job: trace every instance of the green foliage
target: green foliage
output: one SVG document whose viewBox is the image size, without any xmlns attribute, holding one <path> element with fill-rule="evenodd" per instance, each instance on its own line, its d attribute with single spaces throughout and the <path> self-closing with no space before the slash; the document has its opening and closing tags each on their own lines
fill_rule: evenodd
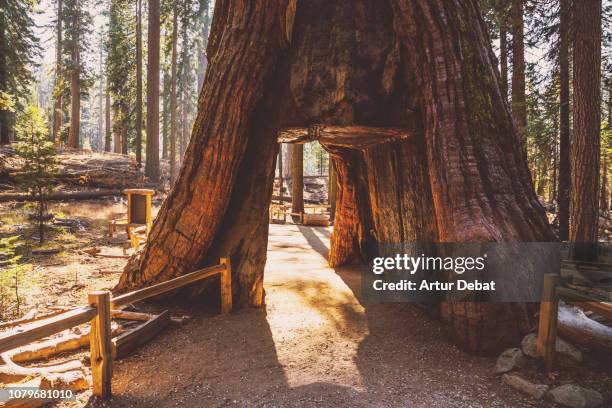
<svg viewBox="0 0 612 408">
<path fill-rule="evenodd" d="M 0 111 L 15 112 L 15 103 L 14 99 L 12 95 L 8 93 L 0 91 Z"/>
<path fill-rule="evenodd" d="M 37 217 L 39 229 L 39 238 L 41 245 L 44 239 L 44 224 L 47 214 L 47 204 L 49 195 L 53 193 L 53 178 L 56 174 L 57 165 L 53 143 L 49 142 L 47 135 L 48 129 L 42 109 L 34 106 L 29 106 L 22 115 L 18 117 L 16 129 L 19 140 L 15 147 L 17 154 L 25 161 L 20 173 L 19 180 L 20 187 L 31 194 L 38 204 Z"/>
<path fill-rule="evenodd" d="M 136 24 L 135 14 L 133 8 L 133 2 L 126 0 L 110 0 L 108 35 L 106 45 L 107 55 L 107 73 L 108 85 L 112 98 L 113 120 L 113 132 L 126 135 L 127 140 L 133 140 L 135 136 L 135 112 L 134 108 L 136 104 L 136 40 L 135 36 Z"/>
<path fill-rule="evenodd" d="M 31 269 L 31 265 L 27 264 L 20 264 L 21 257 L 20 252 L 22 245 L 18 240 L 17 236 L 0 238 L 0 319 L 5 319 L 10 316 L 8 312 L 14 305 L 14 311 L 13 316 L 18 316 L 20 313 L 20 294 L 19 290 L 23 283 L 25 274 Z"/>
<path fill-rule="evenodd" d="M 6 94 L 11 95 L 15 107 L 20 110 L 30 92 L 30 85 L 33 80 L 31 69 L 37 66 L 36 60 L 40 55 L 39 41 L 33 30 L 35 24 L 32 18 L 34 7 L 38 4 L 38 0 L 4 0 L 0 9 L 0 91 L 3 95 L 1 99 L 6 102 Z"/>
</svg>

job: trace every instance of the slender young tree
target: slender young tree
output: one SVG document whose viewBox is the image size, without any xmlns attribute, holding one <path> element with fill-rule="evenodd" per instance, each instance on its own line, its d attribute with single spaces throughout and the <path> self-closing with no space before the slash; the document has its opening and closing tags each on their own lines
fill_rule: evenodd
<svg viewBox="0 0 612 408">
<path fill-rule="evenodd" d="M 148 47 L 147 66 L 147 126 L 146 155 L 145 174 L 150 180 L 155 182 L 159 180 L 159 120 L 160 52 L 160 0 L 149 0 L 148 33 L 147 43 Z"/>
<path fill-rule="evenodd" d="M 112 132 L 111 117 L 111 99 L 107 80 L 107 85 L 105 91 L 105 140 L 104 149 L 107 153 L 111 151 Z"/>
<path fill-rule="evenodd" d="M 559 239 L 562 241 L 567 241 L 569 237 L 569 220 L 571 177 L 570 156 L 570 74 L 569 67 L 570 63 L 569 59 L 570 39 L 570 4 L 571 0 L 560 0 L 559 50 L 558 54 L 559 66 L 559 98 L 560 102 L 559 121 L 559 170 L 557 195 L 559 228 Z"/>
<path fill-rule="evenodd" d="M 600 125 L 601 43 L 601 15 L 602 7 L 601 0 L 574 1 L 573 16 L 574 20 L 573 71 L 573 129 L 572 152 L 572 181 L 570 215 L 570 240 L 573 244 L 573 258 L 580 260 L 595 260 L 597 256 L 598 226 L 598 216 L 600 153 Z"/>
</svg>

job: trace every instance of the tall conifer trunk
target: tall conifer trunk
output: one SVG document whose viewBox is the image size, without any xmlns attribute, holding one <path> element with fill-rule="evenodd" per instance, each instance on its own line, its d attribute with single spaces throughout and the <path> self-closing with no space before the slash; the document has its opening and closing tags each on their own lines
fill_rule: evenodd
<svg viewBox="0 0 612 408">
<path fill-rule="evenodd" d="M 55 145 L 58 146 L 61 144 L 61 130 L 63 123 L 62 93 L 60 87 L 62 71 L 62 55 L 63 51 L 62 36 L 63 0 L 57 0 L 57 16 L 56 29 L 57 33 L 56 40 L 56 54 L 55 77 L 54 100 L 53 123 L 53 131 L 52 135 Z"/>
<path fill-rule="evenodd" d="M 4 13 L 0 13 L 0 91 L 5 92 L 7 91 L 8 71 L 6 58 L 6 54 L 4 51 L 8 46 L 6 38 L 6 22 Z M 10 117 L 10 111 L 0 109 L 0 144 L 7 144 L 10 142 L 9 137 L 10 123 L 9 125 Z M 5 7 L 4 0 L 1 0 L 0 4 L 3 8 Z"/>
<path fill-rule="evenodd" d="M 524 39 L 524 15 L 523 17 L 524 0 L 512 0 L 511 11 L 512 35 L 512 113 L 524 147 L 526 143 L 525 136 L 525 128 L 527 124 L 527 113 L 525 89 L 525 62 Z"/>
<path fill-rule="evenodd" d="M 176 179 L 176 151 L 177 125 L 177 110 L 178 106 L 177 101 L 177 54 L 178 32 L 178 6 L 175 4 L 173 8 L 172 40 L 171 73 L 171 105 L 170 110 L 171 114 L 170 135 L 170 182 L 172 186 Z"/>
<path fill-rule="evenodd" d="M 147 133 L 146 144 L 146 154 L 145 175 L 152 181 L 158 181 L 160 176 L 159 161 L 159 119 L 160 53 L 160 0 L 149 0 L 148 30 L 147 81 L 147 110 L 146 129 Z M 166 112 L 164 112 L 164 119 L 165 121 Z"/>
<path fill-rule="evenodd" d="M 559 56 L 559 73 L 560 109 L 559 128 L 560 132 L 559 147 L 559 169 L 557 199 L 558 204 L 559 238 L 562 241 L 567 241 L 569 237 L 569 218 L 570 198 L 571 180 L 570 157 L 570 84 L 569 61 L 569 46 L 570 40 L 569 36 L 570 24 L 570 0 L 560 0 L 560 27 Z"/>
<path fill-rule="evenodd" d="M 137 0 L 136 5 L 136 128 L 135 145 L 136 161 L 139 167 L 142 163 L 142 140 L 143 120 L 142 116 L 143 98 L 143 88 L 142 51 L 142 0 Z"/>
<path fill-rule="evenodd" d="M 304 209 L 303 188 L 304 188 L 303 175 L 303 144 L 295 144 L 291 146 L 292 150 L 292 201 L 292 213 L 303 213 Z"/>
<path fill-rule="evenodd" d="M 601 0 L 585 0 L 580 2 L 575 1 L 573 13 L 575 28 L 573 50 L 574 54 L 573 73 L 573 111 L 572 172 L 570 240 L 573 244 L 573 258 L 580 260 L 597 260 L 598 217 L 600 154 L 600 121 L 601 117 L 600 100 L 601 66 Z"/>
<path fill-rule="evenodd" d="M 79 148 L 80 128 L 80 108 L 81 104 L 80 73 L 81 68 L 80 53 L 80 23 L 79 19 L 80 11 L 80 6 L 77 1 L 76 9 L 74 11 L 73 21 L 72 21 L 71 56 L 70 85 L 71 108 L 70 123 L 70 128 L 68 138 L 68 146 L 72 148 Z"/>
</svg>

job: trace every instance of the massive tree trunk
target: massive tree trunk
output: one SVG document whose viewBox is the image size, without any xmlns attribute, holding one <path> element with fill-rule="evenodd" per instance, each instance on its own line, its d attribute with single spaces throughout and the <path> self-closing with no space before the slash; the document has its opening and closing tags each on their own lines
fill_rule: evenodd
<svg viewBox="0 0 612 408">
<path fill-rule="evenodd" d="M 569 237 L 569 217 L 571 178 L 570 157 L 570 77 L 569 70 L 570 18 L 571 14 L 569 5 L 571 0 L 560 0 L 560 30 L 559 53 L 559 67 L 560 115 L 559 168 L 557 201 L 558 205 L 559 237 L 560 241 L 567 241 Z"/>
<path fill-rule="evenodd" d="M 142 116 L 143 98 L 143 88 L 142 83 L 143 79 L 142 60 L 142 0 L 137 0 L 135 5 L 136 9 L 136 79 L 137 83 L 136 90 L 136 132 L 135 139 L 136 161 L 138 166 L 141 166 L 142 162 L 142 134 L 143 120 Z M 159 30 L 159 25 L 153 29 L 155 30 Z M 155 25 L 158 22 L 154 22 Z"/>
<path fill-rule="evenodd" d="M 218 0 L 216 5 L 209 47 L 210 64 L 199 101 L 198 114 L 182 168 L 174 188 L 159 213 L 143 254 L 127 266 L 118 287 L 128 289 L 162 281 L 230 256 L 233 264 L 233 298 L 238 307 L 263 304 L 263 273 L 266 257 L 268 210 L 273 185 L 278 130 L 289 127 L 310 127 L 314 136 L 321 134 L 319 123 L 363 130 L 359 136 L 332 134 L 318 139 L 332 156 L 338 175 L 337 209 L 329 261 L 334 266 L 367 260 L 387 243 L 416 242 L 548 241 L 554 238 L 542 208 L 536 198 L 518 134 L 501 91 L 499 75 L 476 0 L 460 5 L 451 1 L 407 0 L 366 1 Z M 457 344 L 474 352 L 491 352 L 515 343 L 533 324 L 532 310 L 525 304 L 445 303 L 443 310 Z M 391 131 L 368 134 L 367 128 L 406 128 L 408 133 Z"/>
<path fill-rule="evenodd" d="M 524 41 L 524 27 L 523 4 L 524 0 L 512 0 L 511 11 L 512 35 L 512 113 L 524 147 L 526 145 L 525 136 L 525 129 L 527 122 L 527 111 L 525 89 L 525 64 Z"/>
<path fill-rule="evenodd" d="M 292 170 L 291 174 L 292 190 L 292 213 L 303 213 L 304 209 L 303 188 L 304 188 L 303 175 L 303 144 L 295 144 L 291 146 L 292 150 Z"/>
<path fill-rule="evenodd" d="M 61 76 L 62 72 L 62 55 L 63 51 L 62 36 L 63 0 L 57 0 L 57 15 L 56 28 L 57 32 L 56 47 L 56 60 L 55 73 L 54 96 L 53 125 L 53 131 L 52 135 L 55 145 L 58 146 L 61 144 L 61 132 L 63 115 L 62 106 Z"/>
<path fill-rule="evenodd" d="M 147 116 L 146 129 L 147 133 L 146 144 L 146 153 L 145 174 L 151 181 L 155 182 L 159 180 L 159 117 L 160 53 L 160 0 L 149 0 L 148 33 L 147 46 L 148 44 L 147 67 Z M 164 122 L 165 120 L 166 112 L 164 112 Z"/>
<path fill-rule="evenodd" d="M 574 35 L 573 112 L 572 174 L 570 239 L 573 243 L 573 258 L 584 260 L 594 260 L 597 256 L 598 226 L 598 203 L 600 156 L 600 93 L 601 71 L 601 0 L 586 0 L 582 2 L 574 2 L 575 7 L 573 12 L 575 31 Z"/>
</svg>

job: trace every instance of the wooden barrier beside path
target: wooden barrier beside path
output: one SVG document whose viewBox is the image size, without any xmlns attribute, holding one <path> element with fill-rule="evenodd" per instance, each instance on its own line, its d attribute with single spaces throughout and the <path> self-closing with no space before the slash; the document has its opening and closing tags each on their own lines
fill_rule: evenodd
<svg viewBox="0 0 612 408">
<path fill-rule="evenodd" d="M 0 354 L 1 354 L 79 325 L 90 322 L 90 353 L 93 396 L 108 398 L 111 394 L 112 364 L 113 358 L 142 343 L 147 333 L 127 332 L 113 340 L 111 330 L 111 315 L 122 315 L 116 310 L 123 306 L 163 294 L 215 275 L 220 275 L 221 313 L 229 313 L 232 309 L 231 261 L 226 258 L 222 258 L 219 265 L 209 267 L 178 277 L 174 279 L 111 298 L 110 291 L 98 291 L 90 293 L 88 297 L 89 304 L 48 318 L 25 324 L 20 330 L 0 334 Z M 142 326 L 145 332 L 170 318 L 166 312 L 148 320 Z"/>
</svg>

